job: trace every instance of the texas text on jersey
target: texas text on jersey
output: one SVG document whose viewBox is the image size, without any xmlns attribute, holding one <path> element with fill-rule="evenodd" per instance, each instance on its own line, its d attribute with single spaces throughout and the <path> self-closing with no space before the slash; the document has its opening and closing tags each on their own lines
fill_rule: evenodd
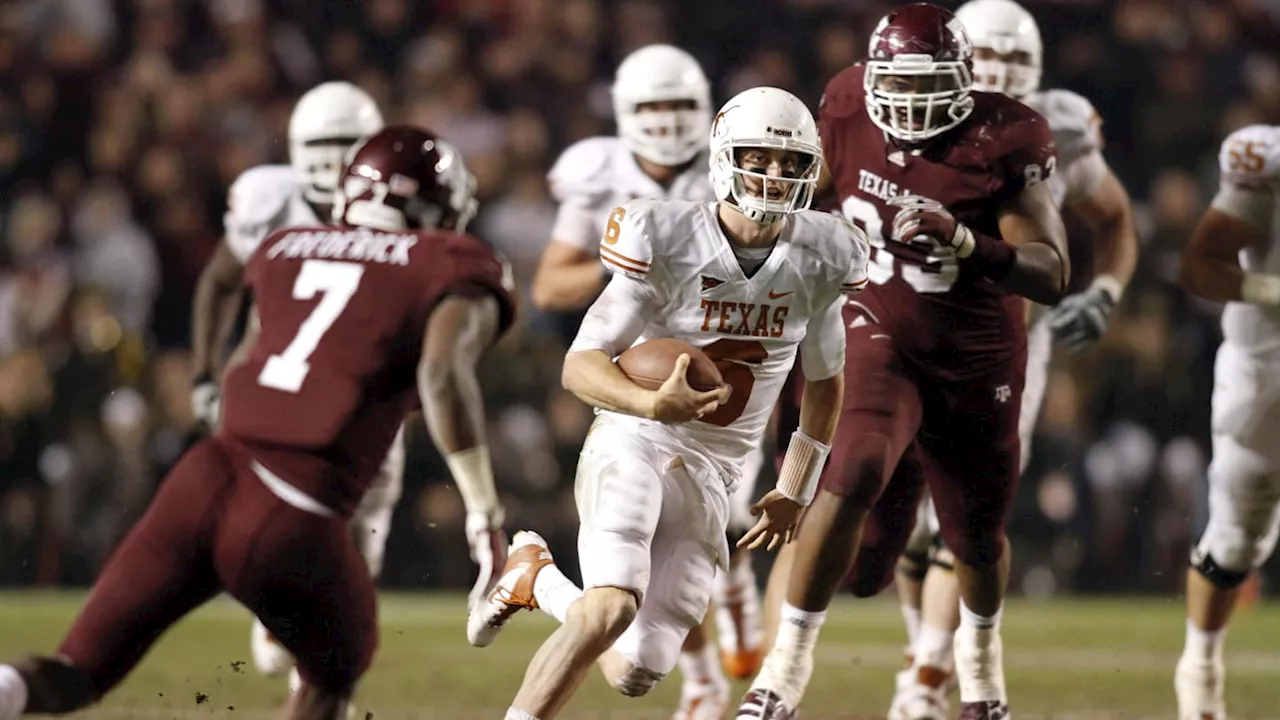
<svg viewBox="0 0 1280 720">
<path fill-rule="evenodd" d="M 1054 143 L 1046 121 L 1024 104 L 1002 95 L 973 92 L 974 108 L 967 122 L 914 150 L 889 142 L 867 114 L 863 80 L 864 68 L 860 63 L 836 75 L 826 87 L 819 118 L 826 158 L 844 214 L 865 228 L 872 247 L 869 288 L 857 301 L 892 334 L 899 349 L 910 360 L 944 381 L 982 375 L 1020 352 L 1026 344 L 1023 300 L 960 264 L 953 254 L 920 242 L 905 245 L 887 236 L 902 198 L 917 196 L 941 203 L 961 222 L 979 232 L 999 238 L 996 213 L 1002 202 L 1026 187 L 1049 178 L 1057 162 Z"/>
<path fill-rule="evenodd" d="M 490 293 L 500 300 L 504 329 L 513 318 L 514 304 L 501 262 L 490 247 L 470 236 L 440 231 L 380 232 L 366 229 L 313 227 L 282 230 L 268 237 L 246 267 L 246 282 L 255 293 L 260 331 L 246 362 L 231 369 L 225 379 L 223 439 L 242 445 L 266 469 L 333 510 L 349 516 L 371 482 L 406 413 L 417 404 L 415 372 L 428 316 L 436 303 L 446 295 Z"/>
</svg>

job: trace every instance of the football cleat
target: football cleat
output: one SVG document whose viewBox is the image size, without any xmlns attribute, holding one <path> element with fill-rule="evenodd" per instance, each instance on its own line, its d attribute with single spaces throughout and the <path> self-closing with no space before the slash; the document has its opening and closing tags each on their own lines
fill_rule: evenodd
<svg viewBox="0 0 1280 720">
<path fill-rule="evenodd" d="M 897 675 L 897 689 L 888 714 L 888 720 L 946 720 L 948 716 L 948 701 L 947 697 L 954 674 L 936 667 L 926 665 L 901 671 Z"/>
<path fill-rule="evenodd" d="M 727 686 L 723 686 L 712 683 L 686 683 L 683 688 L 679 707 L 670 720 L 721 720 L 728 710 L 729 695 Z"/>
<path fill-rule="evenodd" d="M 276 640 L 262 623 L 255 618 L 251 631 L 251 649 L 253 661 L 256 668 L 261 674 L 271 677 L 278 676 L 289 670 L 293 665 L 293 659 L 288 650 Z"/>
<path fill-rule="evenodd" d="M 1225 668 L 1222 663 L 1191 658 L 1184 655 L 1178 662 L 1175 672 L 1175 687 L 1178 709 L 1177 720 L 1227 720 L 1224 698 Z"/>
<path fill-rule="evenodd" d="M 520 531 L 514 536 L 502 574 L 493 589 L 485 599 L 469 612 L 467 627 L 468 640 L 474 647 L 485 647 L 493 642 L 511 617 L 521 609 L 533 610 L 538 607 L 534 594 L 535 580 L 541 569 L 554 563 L 545 540 L 533 531 Z"/>
<path fill-rule="evenodd" d="M 762 688 L 751 688 L 744 696 L 734 720 L 794 720 L 799 717 L 798 712 L 787 707 L 779 694 L 773 691 Z"/>
</svg>

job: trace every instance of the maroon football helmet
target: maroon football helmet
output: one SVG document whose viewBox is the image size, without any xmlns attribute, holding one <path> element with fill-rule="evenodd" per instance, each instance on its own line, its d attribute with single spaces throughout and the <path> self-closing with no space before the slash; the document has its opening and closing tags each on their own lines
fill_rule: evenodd
<svg viewBox="0 0 1280 720">
<path fill-rule="evenodd" d="M 338 183 L 333 210 L 333 219 L 337 224 L 374 228 L 393 232 L 410 229 L 437 228 L 463 232 L 476 213 L 475 182 L 457 149 L 428 131 L 410 126 L 389 126 L 356 144 L 349 154 Z"/>
<path fill-rule="evenodd" d="M 969 96 L 972 85 L 972 45 L 962 25 L 950 11 L 930 3 L 915 3 L 892 11 L 882 18 L 871 35 L 864 85 L 868 113 L 874 123 L 892 137 L 908 143 L 918 143 L 958 126 L 971 115 L 974 100 Z"/>
</svg>

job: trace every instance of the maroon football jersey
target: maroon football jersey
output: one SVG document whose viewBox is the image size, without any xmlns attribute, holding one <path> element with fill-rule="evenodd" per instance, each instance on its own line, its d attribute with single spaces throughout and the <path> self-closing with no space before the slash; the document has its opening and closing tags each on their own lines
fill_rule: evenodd
<svg viewBox="0 0 1280 720">
<path fill-rule="evenodd" d="M 864 306 L 894 339 L 896 346 L 918 369 L 946 381 L 981 375 L 1012 356 L 1025 342 L 1024 300 L 1005 291 L 933 244 L 920 240 L 907 245 L 887 237 L 899 208 L 888 201 L 896 196 L 917 195 L 942 203 L 962 224 L 999 239 L 997 212 L 1003 203 L 1027 186 L 1047 179 L 1055 167 L 1056 152 L 1047 122 L 1030 108 L 1004 95 L 974 92 L 975 107 L 966 122 L 913 151 L 894 143 L 867 117 L 862 65 L 856 65 L 837 74 L 827 85 L 818 118 L 825 156 L 843 215 L 865 228 L 872 248 L 868 287 L 851 302 Z"/>
<path fill-rule="evenodd" d="M 229 371 L 224 381 L 222 437 L 239 444 L 265 468 L 343 515 L 353 511 L 377 471 L 405 415 L 417 403 L 416 374 L 427 320 L 435 304 L 448 294 L 491 294 L 499 299 L 504 329 L 514 316 L 514 301 L 504 264 L 489 247 L 473 237 L 442 231 L 392 233 L 359 228 L 316 227 L 284 229 L 269 236 L 246 265 L 245 282 L 253 291 L 261 329 L 245 361 Z"/>
</svg>

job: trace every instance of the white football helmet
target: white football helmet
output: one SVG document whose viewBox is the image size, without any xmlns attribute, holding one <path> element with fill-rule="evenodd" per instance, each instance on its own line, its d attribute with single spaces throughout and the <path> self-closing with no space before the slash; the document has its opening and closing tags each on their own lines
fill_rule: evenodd
<svg viewBox="0 0 1280 720">
<path fill-rule="evenodd" d="M 822 164 L 822 148 L 814 117 L 802 101 L 787 91 L 771 87 L 757 87 L 743 91 L 725 103 L 715 117 L 711 130 L 710 178 L 717 198 L 734 203 L 746 217 L 760 224 L 771 224 L 786 215 L 807 209 L 812 201 Z M 768 174 L 740 167 L 738 151 L 746 148 L 776 148 L 801 154 L 801 163 L 795 177 Z M 773 199 L 748 192 L 745 177 L 753 177 L 763 181 L 790 185 L 781 198 Z"/>
<path fill-rule="evenodd" d="M 345 82 L 327 82 L 313 88 L 300 98 L 293 109 L 288 129 L 290 162 L 297 174 L 307 200 L 315 204 L 331 205 L 347 151 L 359 140 L 383 129 L 383 118 L 373 98 L 355 85 Z"/>
<path fill-rule="evenodd" d="M 1005 58 L 1017 52 L 1025 54 L 1027 62 L 977 57 L 978 52 L 973 60 L 974 90 L 1005 93 L 1016 98 L 1022 98 L 1038 90 L 1042 73 L 1043 45 L 1036 21 L 1028 11 L 1012 0 L 972 0 L 956 10 L 956 17 L 960 19 L 976 49 L 987 49 Z"/>
<path fill-rule="evenodd" d="M 641 48 L 628 55 L 618 67 L 611 92 L 619 135 L 634 154 L 659 165 L 674 166 L 690 161 L 704 148 L 711 117 L 710 85 L 699 64 L 689 53 L 670 45 L 656 44 Z M 637 112 L 640 104 L 665 101 L 693 101 L 694 107 L 690 109 Z"/>
</svg>

